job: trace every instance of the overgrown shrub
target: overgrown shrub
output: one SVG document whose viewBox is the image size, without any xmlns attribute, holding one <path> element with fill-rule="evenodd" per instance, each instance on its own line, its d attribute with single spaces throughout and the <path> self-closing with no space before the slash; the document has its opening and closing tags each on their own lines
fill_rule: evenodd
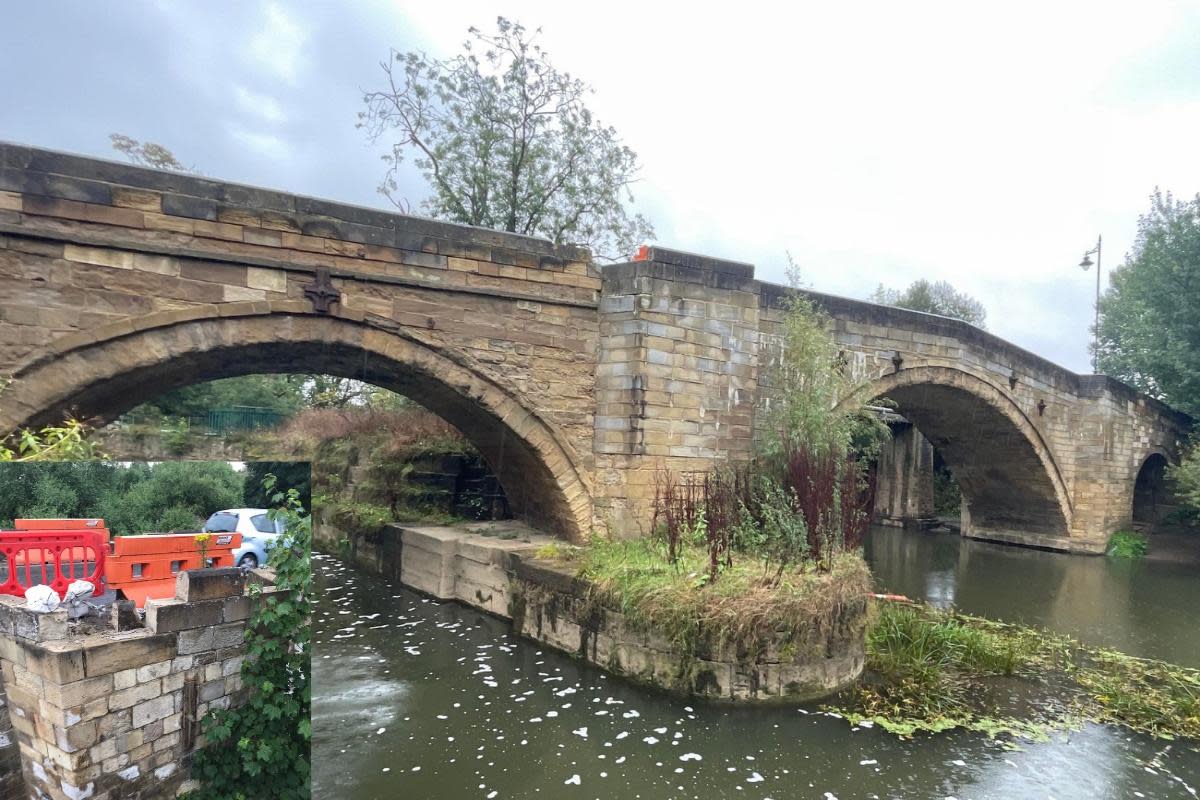
<svg viewBox="0 0 1200 800">
<path fill-rule="evenodd" d="M 62 461 L 105 457 L 95 445 L 85 439 L 91 430 L 84 422 L 68 416 L 61 424 L 48 425 L 36 430 L 23 429 L 0 441 L 0 462 Z M 9 388 L 12 380 L 0 377 L 0 397 Z"/>
<path fill-rule="evenodd" d="M 709 554 L 708 580 L 715 580 L 721 570 L 732 565 L 735 550 L 766 562 L 772 568 L 776 582 L 787 567 L 811 562 L 827 570 L 834 555 L 858 549 L 870 520 L 874 487 L 853 459 L 827 450 L 823 454 L 796 446 L 785 456 L 786 473 L 760 462 L 678 477 L 663 469 L 656 472 L 653 529 L 666 546 L 667 562 L 676 564 L 683 546 L 703 546 Z"/>
<path fill-rule="evenodd" d="M 1107 555 L 1119 558 L 1140 559 L 1148 553 L 1148 540 L 1145 535 L 1130 531 L 1118 531 L 1111 536 L 1106 550 Z"/>
</svg>

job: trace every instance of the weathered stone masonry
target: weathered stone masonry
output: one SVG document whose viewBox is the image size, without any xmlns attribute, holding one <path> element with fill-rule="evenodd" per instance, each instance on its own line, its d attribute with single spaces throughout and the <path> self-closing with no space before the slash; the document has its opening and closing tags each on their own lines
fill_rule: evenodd
<svg viewBox="0 0 1200 800">
<path fill-rule="evenodd" d="M 2 679 L 0 682 L 0 800 L 23 800 L 26 796 L 24 781 L 21 774 L 19 746 L 12 726 Z"/>
<path fill-rule="evenodd" d="M 440 413 L 474 442 L 502 483 L 515 512 L 539 528 L 577 539 L 598 528 L 632 536 L 647 529 L 655 469 L 696 470 L 748 455 L 772 392 L 768 367 L 778 346 L 785 289 L 755 280 L 753 266 L 655 247 L 640 261 L 597 268 L 582 250 L 509 234 L 458 226 L 261 189 L 13 145 L 0 145 L 0 373 L 16 377 L 0 406 L 0 431 L 56 420 L 71 411 L 103 422 L 170 388 L 236 374 L 300 371 L 360 378 L 403 393 Z M 963 322 L 809 292 L 832 317 L 845 362 L 870 397 L 887 396 L 944 457 L 964 490 L 963 531 L 967 535 L 1068 550 L 1099 552 L 1110 533 L 1131 523 L 1134 477 L 1152 455 L 1174 461 L 1191 420 L 1109 378 L 1077 375 Z"/>
<path fill-rule="evenodd" d="M 0 781 L 0 786 L 25 785 L 14 797 L 62 800 L 155 800 L 174 797 L 191 786 L 187 775 L 193 751 L 204 744 L 199 722 L 210 709 L 240 704 L 244 698 L 240 672 L 244 656 L 244 629 L 252 608 L 241 571 L 214 569 L 180 573 L 175 599 L 147 602 L 146 626 L 117 631 L 89 618 L 79 623 L 68 622 L 65 609 L 43 615 L 26 610 L 23 598 L 0 596 L 0 667 L 20 757 L 20 768 Z"/>
</svg>

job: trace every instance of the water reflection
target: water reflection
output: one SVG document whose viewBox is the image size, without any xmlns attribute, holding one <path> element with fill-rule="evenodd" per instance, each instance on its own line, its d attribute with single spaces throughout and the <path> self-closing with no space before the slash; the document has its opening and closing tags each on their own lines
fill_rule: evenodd
<svg viewBox="0 0 1200 800">
<path fill-rule="evenodd" d="M 1104 798 L 1188 796 L 1179 780 L 1196 785 L 1200 756 L 1179 748 L 1162 753 L 1161 744 L 1111 728 L 1090 727 L 1054 742 L 1011 752 L 978 735 L 943 735 L 904 742 L 871 727 L 853 727 L 814 708 L 748 709 L 701 703 L 642 691 L 578 662 L 511 635 L 506 623 L 455 604 L 439 604 L 373 577 L 359 574 L 332 558 L 315 558 L 321 595 L 315 623 L 314 684 L 314 796 L 354 800 L 502 798 L 710 799 L 717 798 L 1010 798 L 1015 797 Z"/>
<path fill-rule="evenodd" d="M 879 527 L 871 529 L 865 543 L 866 556 L 881 588 L 944 606 L 952 604 L 965 612 L 1039 625 L 1077 637 L 1086 642 L 1115 648 L 1128 653 L 1200 668 L 1200 628 L 1191 616 L 1200 604 L 1200 578 L 1191 566 L 1157 562 L 1142 562 L 1048 552 L 964 539 L 954 534 L 918 532 Z"/>
</svg>

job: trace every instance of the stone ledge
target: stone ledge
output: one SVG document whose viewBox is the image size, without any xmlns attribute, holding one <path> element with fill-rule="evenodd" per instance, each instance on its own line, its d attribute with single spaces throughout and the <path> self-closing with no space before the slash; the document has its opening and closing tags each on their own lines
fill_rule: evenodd
<svg viewBox="0 0 1200 800">
<path fill-rule="evenodd" d="M 564 261 L 591 261 L 587 249 L 555 244 L 547 240 L 404 215 L 380 209 L 330 201 L 262 188 L 16 144 L 0 142 L 0 189 L 72 201 L 108 205 L 114 203 L 114 190 L 140 190 L 141 206 L 158 201 L 166 214 L 217 224 L 219 214 L 246 208 L 271 221 L 271 226 L 310 232 L 332 232 L 342 239 L 376 244 L 380 239 L 406 246 L 416 240 L 423 249 L 439 252 L 441 241 L 470 242 L 488 251 L 488 260 L 517 262 L 517 253 L 533 256 L 530 266 L 538 267 L 545 256 L 554 264 Z M 115 206 L 119 211 L 136 211 L 127 207 Z"/>
<path fill-rule="evenodd" d="M 179 573 L 176 580 L 175 597 L 184 603 L 220 599 L 243 595 L 246 583 L 246 577 L 242 570 L 236 567 L 210 568 L 190 570 Z"/>
<path fill-rule="evenodd" d="M 0 595 L 0 636 L 10 636 L 32 642 L 41 642 L 65 638 L 68 633 L 68 617 L 65 608 L 47 613 L 39 613 L 27 609 L 25 598 L 8 595 Z"/>
</svg>

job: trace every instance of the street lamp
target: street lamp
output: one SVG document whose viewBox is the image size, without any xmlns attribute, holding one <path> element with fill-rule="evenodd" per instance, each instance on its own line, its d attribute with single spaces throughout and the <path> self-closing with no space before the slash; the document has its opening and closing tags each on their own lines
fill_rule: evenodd
<svg viewBox="0 0 1200 800">
<path fill-rule="evenodd" d="M 1094 264 L 1089 257 L 1095 253 L 1096 279 L 1095 318 L 1093 354 L 1093 373 L 1098 375 L 1099 327 L 1101 280 L 1101 262 L 1102 236 L 1098 236 L 1097 245 L 1092 249 L 1085 252 L 1079 265 L 1085 272 Z"/>
</svg>

